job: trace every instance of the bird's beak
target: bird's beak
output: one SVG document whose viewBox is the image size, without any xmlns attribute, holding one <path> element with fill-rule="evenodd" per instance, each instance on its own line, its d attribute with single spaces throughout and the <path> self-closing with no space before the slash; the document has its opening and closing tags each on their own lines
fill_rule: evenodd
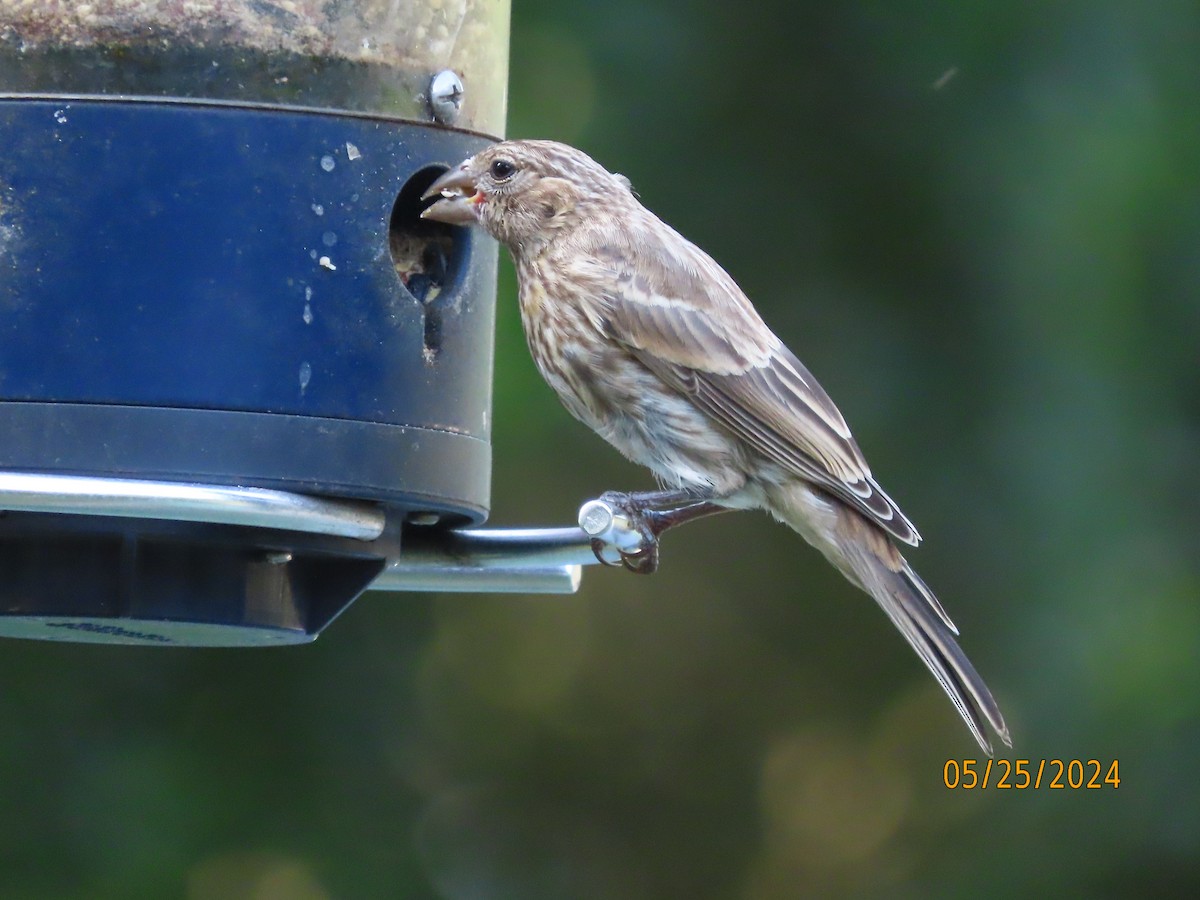
<svg viewBox="0 0 1200 900">
<path fill-rule="evenodd" d="M 422 200 L 427 200 L 437 196 L 441 197 L 421 213 L 421 218 L 457 225 L 477 223 L 479 203 L 484 199 L 482 193 L 478 190 L 473 178 L 466 169 L 467 162 L 445 173 L 435 181 L 422 196 Z"/>
</svg>

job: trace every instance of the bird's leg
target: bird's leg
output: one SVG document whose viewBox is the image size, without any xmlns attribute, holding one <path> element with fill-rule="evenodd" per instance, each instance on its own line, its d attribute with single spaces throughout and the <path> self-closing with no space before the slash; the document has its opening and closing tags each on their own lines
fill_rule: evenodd
<svg viewBox="0 0 1200 900">
<path fill-rule="evenodd" d="M 659 537 L 662 533 L 669 529 L 706 516 L 729 511 L 730 508 L 711 501 L 698 501 L 690 504 L 665 510 L 647 510 L 643 515 L 647 525 L 655 538 Z"/>
<path fill-rule="evenodd" d="M 681 505 L 687 505 L 714 499 L 714 493 L 710 488 L 692 486 L 682 488 L 667 490 L 636 492 L 607 491 L 599 499 L 625 512 L 641 512 L 653 509 L 667 509 Z"/>
<path fill-rule="evenodd" d="M 722 512 L 729 509 L 715 502 L 711 489 L 695 487 L 681 489 L 631 493 L 607 492 L 599 499 L 614 510 L 621 512 L 641 537 L 639 549 L 630 551 L 616 548 L 621 562 L 610 561 L 603 554 L 604 542 L 593 541 L 593 549 L 599 561 L 607 565 L 623 565 L 627 570 L 639 574 L 651 574 L 657 570 L 659 563 L 659 538 L 666 530 L 696 519 Z"/>
</svg>

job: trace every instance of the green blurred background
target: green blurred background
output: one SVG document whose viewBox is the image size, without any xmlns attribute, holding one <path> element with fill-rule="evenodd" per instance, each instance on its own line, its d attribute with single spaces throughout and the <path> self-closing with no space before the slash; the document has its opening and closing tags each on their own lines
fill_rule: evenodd
<svg viewBox="0 0 1200 900">
<path fill-rule="evenodd" d="M 172 651 L 5 642 L 0 707 L 0 897 L 427 898 L 1159 897 L 1200 895 L 1200 474 L 1200 10 L 1194 2 L 943 3 L 759 4 L 514 0 L 509 135 L 565 139 L 632 179 L 644 202 L 723 263 L 842 407 L 880 480 L 922 530 L 927 544 L 910 557 L 960 625 L 965 648 L 996 692 L 1014 733 L 1012 757 L 1119 760 L 1119 789 L 947 791 L 944 763 L 980 755 L 950 704 L 884 617 L 790 532 L 750 513 L 717 518 L 669 535 L 655 578 L 590 568 L 576 597 L 366 595 L 313 646 L 273 651 Z M 610 488 L 646 488 L 651 481 L 567 416 L 533 370 L 517 320 L 511 266 L 502 268 L 495 401 L 495 524 L 567 524 L 582 500 Z"/>
</svg>

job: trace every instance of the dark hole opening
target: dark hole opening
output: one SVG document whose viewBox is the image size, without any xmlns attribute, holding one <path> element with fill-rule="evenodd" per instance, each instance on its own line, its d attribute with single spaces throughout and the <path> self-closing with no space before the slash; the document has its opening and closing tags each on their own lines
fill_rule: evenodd
<svg viewBox="0 0 1200 900">
<path fill-rule="evenodd" d="M 466 229 L 420 218 L 420 213 L 428 205 L 420 197 L 446 169 L 442 167 L 429 167 L 419 171 L 406 182 L 395 201 L 389 223 L 389 247 L 396 273 L 405 289 L 422 305 L 425 325 L 425 351 L 434 355 L 441 345 L 442 312 L 437 301 L 442 294 L 451 290 L 455 283 L 466 240 Z"/>
</svg>

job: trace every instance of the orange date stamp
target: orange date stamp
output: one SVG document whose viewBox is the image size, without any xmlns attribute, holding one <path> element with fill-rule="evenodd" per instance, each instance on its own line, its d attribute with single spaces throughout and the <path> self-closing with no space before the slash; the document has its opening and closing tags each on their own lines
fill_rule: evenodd
<svg viewBox="0 0 1200 900">
<path fill-rule="evenodd" d="M 943 769 L 943 784 L 949 790 L 968 790 L 1005 789 L 1026 790 L 1043 789 L 1086 790 L 1116 789 L 1120 786 L 1119 760 L 1103 761 L 1096 759 L 983 759 L 948 759 Z"/>
</svg>

